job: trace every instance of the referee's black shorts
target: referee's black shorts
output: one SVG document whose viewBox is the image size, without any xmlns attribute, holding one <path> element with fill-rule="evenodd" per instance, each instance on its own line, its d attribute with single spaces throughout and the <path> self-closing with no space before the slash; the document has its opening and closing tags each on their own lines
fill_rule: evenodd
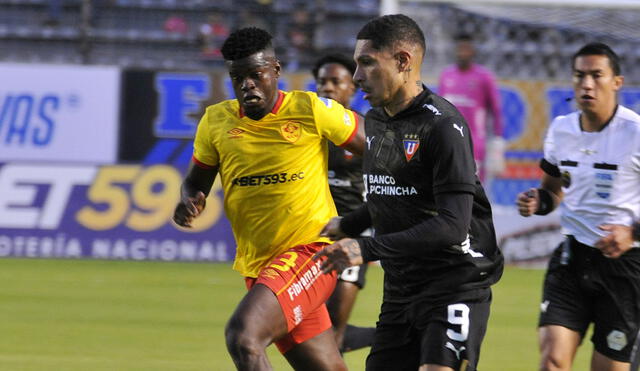
<svg viewBox="0 0 640 371">
<path fill-rule="evenodd" d="M 569 235 L 566 240 L 556 248 L 549 263 L 544 283 L 539 326 L 558 325 L 571 329 L 584 335 L 590 323 L 594 323 L 594 331 L 591 340 L 598 352 L 616 361 L 631 362 L 632 351 L 640 328 L 640 249 L 632 249 L 617 259 L 606 258 L 598 249 L 580 243 Z"/>
</svg>

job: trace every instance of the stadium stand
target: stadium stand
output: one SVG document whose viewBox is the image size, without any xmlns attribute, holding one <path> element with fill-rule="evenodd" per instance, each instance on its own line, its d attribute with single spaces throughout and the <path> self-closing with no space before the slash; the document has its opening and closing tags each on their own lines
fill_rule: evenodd
<svg viewBox="0 0 640 371">
<path fill-rule="evenodd" d="M 221 57 L 211 45 L 223 41 L 229 29 L 251 25 L 262 27 L 274 32 L 285 63 L 290 62 L 289 70 L 307 69 L 319 50 L 327 49 L 351 52 L 355 33 L 362 23 L 378 13 L 378 0 L 348 0 L 335 4 L 324 1 L 311 2 L 287 0 L 245 0 L 241 1 L 173 0 L 69 0 L 61 2 L 60 16 L 53 21 L 49 16 L 49 0 L 0 0 L 0 43 L 6 47 L 0 56 L 0 62 L 44 62 L 118 65 L 123 67 L 195 70 L 221 61 Z M 308 40 L 302 40 L 303 48 L 295 53 L 290 31 L 294 25 L 309 34 Z M 308 13 L 304 24 L 293 25 L 294 14 L 302 10 Z M 215 16 L 225 24 L 207 27 Z M 206 37 L 208 32 L 220 32 L 212 39 Z"/>
</svg>

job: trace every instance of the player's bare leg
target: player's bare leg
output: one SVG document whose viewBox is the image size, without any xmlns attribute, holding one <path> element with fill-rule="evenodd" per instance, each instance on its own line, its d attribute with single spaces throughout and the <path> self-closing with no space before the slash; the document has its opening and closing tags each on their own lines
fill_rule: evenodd
<svg viewBox="0 0 640 371">
<path fill-rule="evenodd" d="M 343 341 L 348 319 L 352 310 L 359 290 L 358 286 L 352 283 L 339 280 L 330 298 L 327 302 L 327 307 L 334 330 L 335 339 L 339 349 L 343 349 Z"/>
<path fill-rule="evenodd" d="M 578 347 L 581 341 L 581 337 L 579 333 L 562 326 L 554 325 L 547 325 L 539 328 L 539 345 L 541 354 L 540 371 L 570 371 Z"/>
<path fill-rule="evenodd" d="M 424 364 L 419 367 L 419 371 L 455 371 L 454 369 L 447 366 L 438 365 L 432 364 Z"/>
<path fill-rule="evenodd" d="M 347 368 L 338 350 L 334 337 L 333 331 L 330 327 L 329 329 L 314 337 L 302 343 L 297 345 L 284 354 L 290 364 L 295 370 L 314 371 L 346 371 Z"/>
<path fill-rule="evenodd" d="M 272 370 L 265 352 L 266 347 L 274 341 L 287 333 L 287 323 L 277 298 L 269 288 L 261 284 L 255 284 L 248 292 L 239 304 L 226 326 L 225 333 L 227 348 L 238 370 L 249 370 L 253 371 Z"/>
<path fill-rule="evenodd" d="M 592 355 L 591 364 L 591 371 L 630 371 L 630 363 L 617 361 L 607 357 L 604 355 L 594 350 Z"/>
</svg>

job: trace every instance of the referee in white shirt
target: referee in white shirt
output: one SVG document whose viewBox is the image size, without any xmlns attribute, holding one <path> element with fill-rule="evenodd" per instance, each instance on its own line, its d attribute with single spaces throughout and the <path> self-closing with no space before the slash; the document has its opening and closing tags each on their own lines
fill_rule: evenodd
<svg viewBox="0 0 640 371">
<path fill-rule="evenodd" d="M 607 45 L 600 43 L 589 43 L 572 56 L 573 88 L 579 111 L 555 118 L 549 127 L 544 144 L 544 157 L 541 161 L 542 174 L 541 187 L 518 194 L 517 203 L 520 215 L 526 216 L 547 214 L 560 206 L 562 231 L 568 237 L 555 251 L 550 261 L 544 283 L 539 324 L 539 342 L 541 353 L 540 370 L 570 370 L 577 349 L 590 323 L 595 324 L 592 339 L 594 346 L 591 364 L 591 371 L 609 371 L 628 370 L 638 357 L 635 344 L 638 337 L 640 318 L 640 249 L 636 249 L 640 233 L 640 116 L 617 103 L 617 94 L 623 83 L 618 56 Z"/>
</svg>

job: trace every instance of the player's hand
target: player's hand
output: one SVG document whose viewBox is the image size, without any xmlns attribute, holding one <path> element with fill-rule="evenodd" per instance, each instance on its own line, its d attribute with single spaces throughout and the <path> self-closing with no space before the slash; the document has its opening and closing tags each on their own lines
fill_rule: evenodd
<svg viewBox="0 0 640 371">
<path fill-rule="evenodd" d="M 608 258 L 617 258 L 633 247 L 633 243 L 632 230 L 631 226 L 605 224 L 598 227 L 601 228 L 600 229 L 609 233 L 596 242 L 595 247 L 601 250 L 604 256 Z"/>
<path fill-rule="evenodd" d="M 539 205 L 539 196 L 537 188 L 532 188 L 527 191 L 519 193 L 516 200 L 516 204 L 520 215 L 526 217 L 533 215 L 538 209 Z"/>
<path fill-rule="evenodd" d="M 347 238 L 348 239 L 342 239 L 326 247 L 315 254 L 313 259 L 316 260 L 326 257 L 326 259 L 321 266 L 322 273 L 328 273 L 334 270 L 339 273 L 348 267 L 363 264 L 363 260 L 359 244 L 356 240 Z"/>
<path fill-rule="evenodd" d="M 173 221 L 180 226 L 188 228 L 191 228 L 191 224 L 192 220 L 200 214 L 204 209 L 206 205 L 206 197 L 203 192 L 199 192 L 193 197 L 183 197 L 179 204 L 176 207 L 173 217 Z"/>
<path fill-rule="evenodd" d="M 320 236 L 329 238 L 334 241 L 342 239 L 348 236 L 341 230 L 340 226 L 340 222 L 343 217 L 333 217 L 323 228 L 320 233 Z"/>
</svg>

